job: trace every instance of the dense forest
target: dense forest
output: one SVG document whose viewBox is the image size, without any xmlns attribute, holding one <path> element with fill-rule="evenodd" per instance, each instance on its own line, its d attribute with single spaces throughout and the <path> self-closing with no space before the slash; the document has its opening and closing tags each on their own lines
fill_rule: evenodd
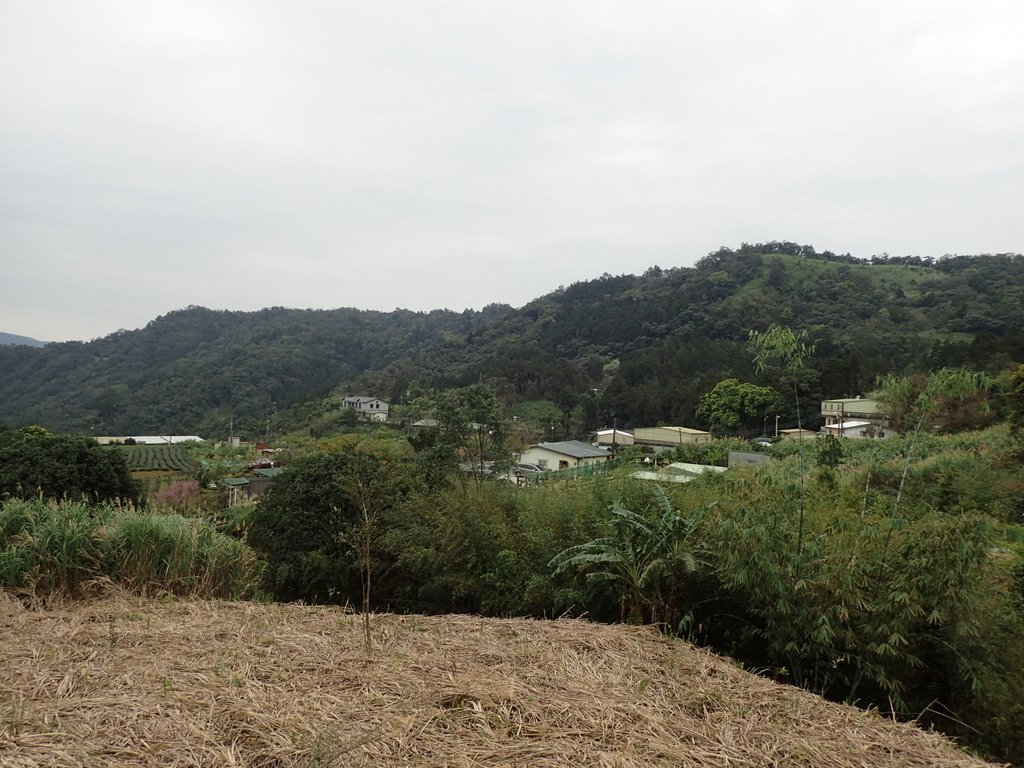
<svg viewBox="0 0 1024 768">
<path fill-rule="evenodd" d="M 232 418 L 240 429 L 261 430 L 266 420 L 295 404 L 323 397 L 342 381 L 368 369 L 380 367 L 446 335 L 464 335 L 509 310 L 496 305 L 481 312 L 373 312 L 346 308 L 327 311 L 272 308 L 250 313 L 222 311 L 193 307 L 163 315 L 137 331 L 122 331 L 88 342 L 53 343 L 39 350 L 21 346 L 0 347 L 0 401 L 0 417 L 13 426 L 36 423 L 54 430 L 101 434 L 163 433 L 225 435 Z"/>
<path fill-rule="evenodd" d="M 86 342 L 0 348 L 0 417 L 13 426 L 38 423 L 49 428 L 99 434 L 155 431 L 223 436 L 231 420 L 242 433 L 302 429 L 333 405 L 338 393 L 370 393 L 398 404 L 422 395 L 483 380 L 508 404 L 550 400 L 564 416 L 562 430 L 567 435 L 616 421 L 623 425 L 670 423 L 697 424 L 700 397 L 725 378 L 752 379 L 747 334 L 776 322 L 806 333 L 817 350 L 811 365 L 795 383 L 780 370 L 768 370 L 760 381 L 785 391 L 796 385 L 811 413 L 820 399 L 864 394 L 880 374 L 961 366 L 995 374 L 1024 357 L 1024 256 L 1017 254 L 857 259 L 791 243 L 774 242 L 715 251 L 690 268 L 651 268 L 641 275 L 608 275 L 560 288 L 517 309 L 495 304 L 482 311 L 370 312 L 348 309 L 321 311 L 275 308 L 253 313 L 225 312 L 193 307 L 158 318 L 144 328 Z M 783 414 L 792 426 L 795 414 Z"/>
</svg>

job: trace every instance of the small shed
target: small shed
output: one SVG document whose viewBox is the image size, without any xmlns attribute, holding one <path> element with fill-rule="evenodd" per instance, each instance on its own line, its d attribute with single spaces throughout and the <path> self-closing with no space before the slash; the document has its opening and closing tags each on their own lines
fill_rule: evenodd
<svg viewBox="0 0 1024 768">
<path fill-rule="evenodd" d="M 770 458 L 767 454 L 762 453 L 739 451 L 728 451 L 728 467 L 732 468 L 761 465 L 769 462 Z"/>
<path fill-rule="evenodd" d="M 220 485 L 227 490 L 227 504 L 231 506 L 251 500 L 250 490 L 250 482 L 249 478 L 239 477 L 231 477 L 222 479 Z"/>
<path fill-rule="evenodd" d="M 227 490 L 227 500 L 229 506 L 254 500 L 262 495 L 272 485 L 274 481 L 284 470 L 278 467 L 254 469 L 252 477 L 234 477 L 226 478 L 221 481 L 221 486 Z"/>
<path fill-rule="evenodd" d="M 793 428 L 795 429 L 783 429 L 778 432 L 780 438 L 786 440 L 802 439 L 813 440 L 821 433 L 811 430 Z"/>
</svg>

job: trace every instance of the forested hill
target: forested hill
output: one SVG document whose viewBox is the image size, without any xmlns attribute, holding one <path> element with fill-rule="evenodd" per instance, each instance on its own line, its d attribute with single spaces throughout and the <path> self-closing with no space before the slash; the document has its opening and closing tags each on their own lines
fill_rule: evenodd
<svg viewBox="0 0 1024 768">
<path fill-rule="evenodd" d="M 691 268 L 651 269 L 642 275 L 606 276 L 560 289 L 461 337 L 451 337 L 421 355 L 362 378 L 362 383 L 395 399 L 411 391 L 489 381 L 507 401 L 553 399 L 567 415 L 567 433 L 616 419 L 629 424 L 696 423 L 694 412 L 700 395 L 728 376 L 754 379 L 746 343 L 749 331 L 777 322 L 808 332 L 818 349 L 800 385 L 809 402 L 867 392 L 879 373 L 950 366 L 968 366 L 995 373 L 1024 356 L 1024 258 L 1020 255 L 955 256 L 939 260 L 883 257 L 867 262 L 785 242 L 718 250 Z M 768 371 L 768 383 L 780 386 L 779 376 Z"/>
<path fill-rule="evenodd" d="M 807 401 L 866 392 L 878 373 L 963 365 L 995 373 L 1024 358 L 1024 257 L 1017 255 L 956 256 L 935 261 L 917 258 L 858 260 L 788 243 L 771 243 L 713 252 L 692 268 L 650 269 L 642 275 L 606 276 L 561 288 L 518 309 L 495 305 L 480 312 L 383 313 L 344 309 L 324 311 L 275 309 L 246 313 L 191 308 L 163 316 L 139 331 L 122 332 L 94 341 L 51 344 L 42 349 L 0 346 L 0 418 L 13 426 L 37 422 L 52 429 L 104 433 L 171 432 L 222 436 L 232 416 L 240 429 L 260 432 L 267 418 L 281 427 L 298 428 L 321 409 L 296 405 L 320 401 L 333 390 L 373 394 L 398 403 L 435 389 L 486 380 L 506 402 L 552 399 L 563 412 L 565 432 L 579 432 L 615 418 L 626 424 L 694 423 L 698 397 L 727 376 L 753 379 L 746 342 L 748 332 L 776 322 L 807 330 L 818 349 L 799 385 Z M 760 380 L 782 387 L 777 371 Z"/>
<path fill-rule="evenodd" d="M 398 310 L 388 313 L 346 309 L 324 310 L 267 309 L 256 312 L 232 312 L 193 307 L 159 317 L 138 331 L 123 331 L 89 342 L 52 343 L 41 349 L 0 346 L 0 418 L 11 426 L 39 423 L 51 429 L 100 434 L 165 433 L 225 436 L 231 419 L 239 429 L 261 433 L 266 420 L 295 404 L 324 397 L 338 382 L 368 369 L 380 367 L 446 335 L 464 336 L 483 324 L 497 320 L 512 308 L 495 304 L 481 312 L 440 310 L 427 313 Z"/>
</svg>

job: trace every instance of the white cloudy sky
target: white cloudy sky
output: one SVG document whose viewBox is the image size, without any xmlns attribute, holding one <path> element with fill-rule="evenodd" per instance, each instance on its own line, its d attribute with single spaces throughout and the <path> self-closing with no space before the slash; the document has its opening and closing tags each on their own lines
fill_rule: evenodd
<svg viewBox="0 0 1024 768">
<path fill-rule="evenodd" d="M 50 340 L 94 338 L 191 304 L 240 310 L 265 306 L 460 309 L 498 301 L 519 305 L 562 284 L 597 276 L 691 263 L 720 246 L 785 238 L 854 256 L 1021 251 L 1024 243 L 1024 2 L 975 0 L 836 3 L 806 0 L 712 2 L 569 0 L 432 0 L 399 2 L 224 0 L 0 0 L 0 330 Z"/>
</svg>

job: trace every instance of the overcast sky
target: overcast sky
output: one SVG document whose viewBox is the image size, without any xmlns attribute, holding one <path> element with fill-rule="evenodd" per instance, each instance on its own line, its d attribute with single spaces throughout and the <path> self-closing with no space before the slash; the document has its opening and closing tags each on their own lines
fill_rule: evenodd
<svg viewBox="0 0 1024 768">
<path fill-rule="evenodd" d="M 859 256 L 1024 251 L 1024 3 L 1014 0 L 863 2 L 605 2 L 601 0 L 378 2 L 0 0 L 0 330 L 48 340 L 92 339 L 191 304 L 235 310 L 268 306 L 457 309 L 501 302 L 518 306 L 563 284 L 598 276 L 690 264 L 720 246 L 780 239 Z"/>
</svg>

